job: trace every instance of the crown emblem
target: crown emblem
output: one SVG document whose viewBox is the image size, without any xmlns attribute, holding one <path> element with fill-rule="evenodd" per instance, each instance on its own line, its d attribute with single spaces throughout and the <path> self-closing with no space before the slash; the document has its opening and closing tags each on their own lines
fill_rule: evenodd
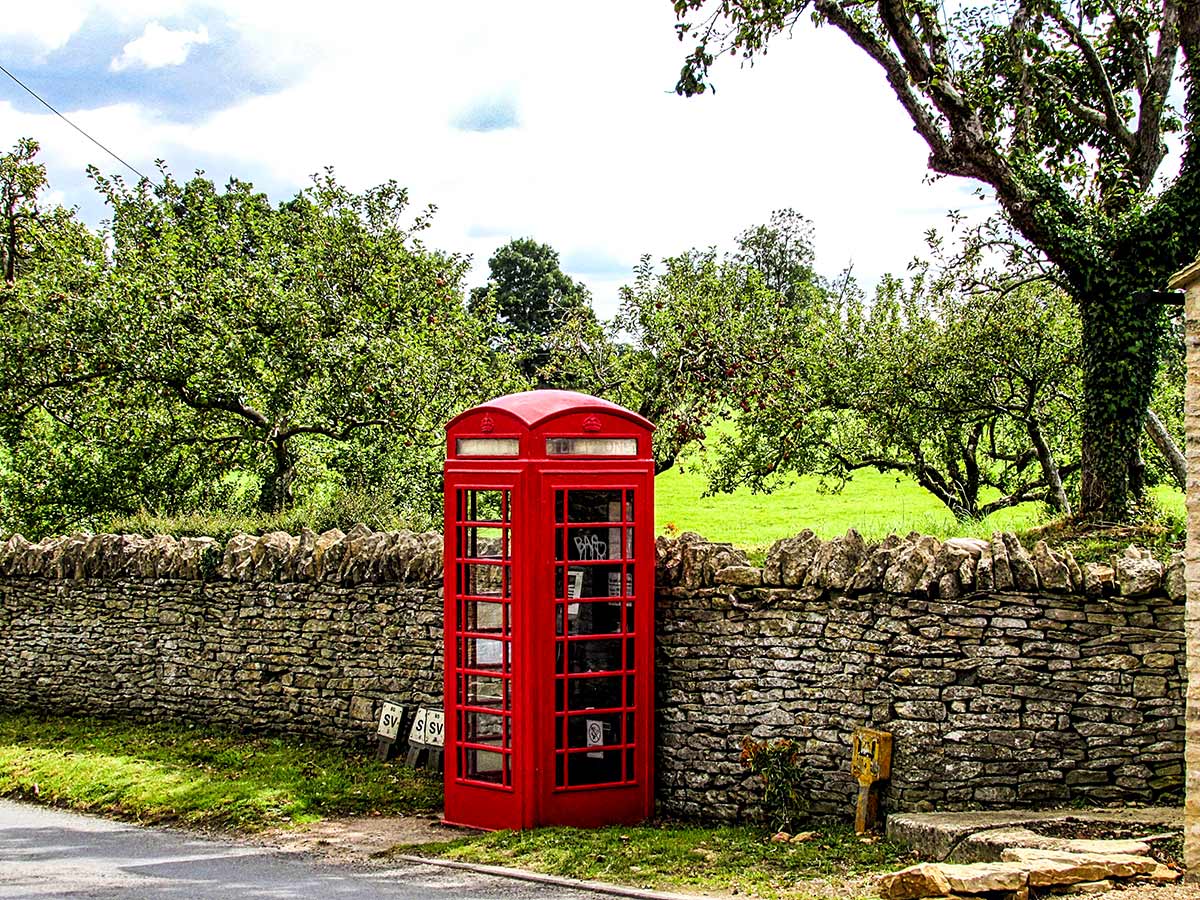
<svg viewBox="0 0 1200 900">
<path fill-rule="evenodd" d="M 486 414 L 481 418 L 480 428 L 483 433 L 490 433 L 494 431 L 494 421 L 491 416 Z"/>
<path fill-rule="evenodd" d="M 586 432 L 598 432 L 601 428 L 601 423 L 598 417 L 593 415 L 590 415 L 583 420 L 582 429 Z"/>
</svg>

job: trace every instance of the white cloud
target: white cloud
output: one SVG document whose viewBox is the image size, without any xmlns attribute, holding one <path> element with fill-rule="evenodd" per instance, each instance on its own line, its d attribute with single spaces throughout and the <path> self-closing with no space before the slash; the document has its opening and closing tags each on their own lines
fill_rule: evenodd
<svg viewBox="0 0 1200 900">
<path fill-rule="evenodd" d="M 793 207 L 815 221 L 819 270 L 832 275 L 849 263 L 868 285 L 885 271 L 899 272 L 921 247 L 924 229 L 944 223 L 943 209 L 983 205 L 962 197 L 962 180 L 923 184 L 928 152 L 899 108 L 878 68 L 835 30 L 801 27 L 750 69 L 730 57 L 717 64 L 717 94 L 686 100 L 671 91 L 687 48 L 676 41 L 670 4 L 612 0 L 602 6 L 533 0 L 501 5 L 491 0 L 462 0 L 455 4 L 345 4 L 331 17 L 326 4 L 299 0 L 206 0 L 203 6 L 178 3 L 171 15 L 213 15 L 267 67 L 301 64 L 302 77 L 194 123 L 171 122 L 151 108 L 129 104 L 85 111 L 88 129 L 145 172 L 161 156 L 181 175 L 202 167 L 220 184 L 230 173 L 266 183 L 282 198 L 328 164 L 355 190 L 392 178 L 409 188 L 415 207 L 440 206 L 428 244 L 475 255 L 472 283 L 483 283 L 488 256 L 511 237 L 534 237 L 578 263 L 602 316 L 614 312 L 621 276 L 586 263 L 587 258 L 636 261 L 643 252 L 659 258 L 696 246 L 730 245 L 737 234 L 782 207 Z M 0 103 L 0 132 L 40 137 L 55 181 L 57 166 L 83 159 L 115 172 L 116 164 L 48 117 L 21 116 L 20 131 L 12 132 Z M 454 128 L 455 113 L 502 94 L 520 111 L 519 126 L 481 132 Z M 105 11 L 115 16 L 119 2 L 108 0 Z M 142 22 L 156 14 L 147 0 Z"/>
<path fill-rule="evenodd" d="M 203 24 L 194 31 L 168 29 L 153 20 L 146 25 L 142 35 L 125 45 L 120 56 L 113 59 L 110 64 L 111 71 L 121 71 L 131 67 L 151 69 L 180 65 L 186 61 L 192 46 L 209 43 L 209 33 Z"/>
<path fill-rule="evenodd" d="M 9 3 L 0 18 L 0 38 L 14 39 L 32 45 L 38 53 L 46 53 L 62 47 L 81 26 L 86 18 L 86 4 L 75 0 L 44 0 L 37 3 Z"/>
</svg>

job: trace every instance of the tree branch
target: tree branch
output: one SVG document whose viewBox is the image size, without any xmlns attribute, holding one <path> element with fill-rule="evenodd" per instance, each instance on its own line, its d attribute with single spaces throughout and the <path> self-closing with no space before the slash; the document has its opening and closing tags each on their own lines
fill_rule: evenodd
<svg viewBox="0 0 1200 900">
<path fill-rule="evenodd" d="M 1131 151 L 1136 148 L 1135 138 L 1118 111 L 1112 85 L 1102 61 L 1095 48 L 1079 26 L 1066 15 L 1062 7 L 1050 2 L 1047 6 L 1047 13 L 1055 23 L 1059 25 L 1083 55 L 1100 95 L 1103 106 L 1104 121 L 1103 126 L 1118 142 Z"/>
<path fill-rule="evenodd" d="M 193 409 L 200 411 L 220 410 L 232 413 L 245 419 L 264 431 L 270 430 L 270 423 L 263 414 L 236 398 L 220 398 L 202 399 L 182 381 L 166 381 L 165 384 L 174 391 L 181 401 Z"/>
<path fill-rule="evenodd" d="M 1141 100 L 1132 163 L 1134 174 L 1142 191 L 1147 190 L 1166 152 L 1161 133 L 1163 111 L 1174 73 L 1177 53 L 1181 42 L 1178 0 L 1163 0 L 1163 9 L 1159 32 L 1159 42 L 1155 57 L 1148 67 L 1145 85 L 1141 89 Z M 1192 10 L 1196 14 L 1200 14 L 1200 10 Z"/>
</svg>

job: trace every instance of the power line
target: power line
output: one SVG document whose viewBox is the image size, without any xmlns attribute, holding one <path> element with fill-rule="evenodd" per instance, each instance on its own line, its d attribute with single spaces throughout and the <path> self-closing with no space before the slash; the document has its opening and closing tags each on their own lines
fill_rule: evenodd
<svg viewBox="0 0 1200 900">
<path fill-rule="evenodd" d="M 69 119 L 1 64 L 0 70 L 44 106 L 70 126 L 122 165 L 141 178 L 151 182 L 150 178 L 133 166 Z"/>
</svg>

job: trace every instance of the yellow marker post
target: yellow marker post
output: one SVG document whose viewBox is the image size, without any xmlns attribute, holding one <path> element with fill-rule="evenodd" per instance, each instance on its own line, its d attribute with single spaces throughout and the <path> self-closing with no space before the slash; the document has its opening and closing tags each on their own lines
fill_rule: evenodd
<svg viewBox="0 0 1200 900">
<path fill-rule="evenodd" d="M 851 771 L 859 785 L 856 811 L 855 828 L 857 833 L 862 834 L 872 830 L 877 826 L 878 812 L 878 791 L 875 787 L 879 782 L 886 781 L 890 776 L 892 745 L 892 733 L 866 728 L 859 728 L 853 733 Z"/>
</svg>

